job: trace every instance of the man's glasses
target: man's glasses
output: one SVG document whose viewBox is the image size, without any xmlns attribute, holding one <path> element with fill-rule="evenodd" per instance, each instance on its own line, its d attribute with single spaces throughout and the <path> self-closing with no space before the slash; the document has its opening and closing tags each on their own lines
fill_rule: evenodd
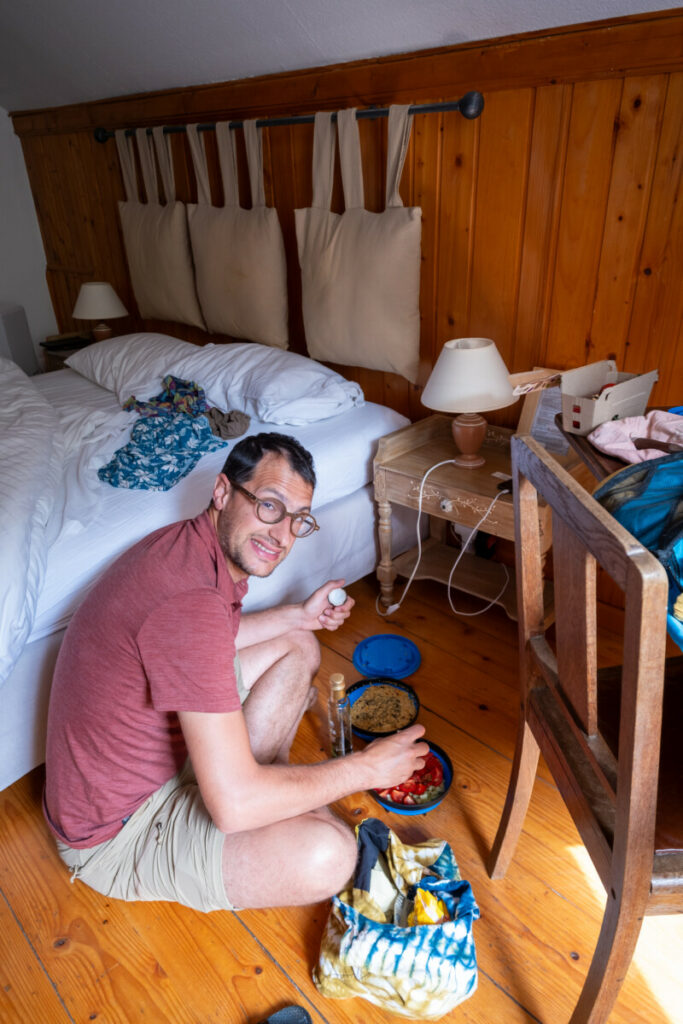
<svg viewBox="0 0 683 1024">
<path fill-rule="evenodd" d="M 284 518 L 289 517 L 291 533 L 298 538 L 305 537 L 320 529 L 314 517 L 309 513 L 288 512 L 284 504 L 278 500 L 273 498 L 261 499 L 237 483 L 230 481 L 231 486 L 242 494 L 254 504 L 257 518 L 267 524 L 275 524 L 281 522 Z"/>
</svg>

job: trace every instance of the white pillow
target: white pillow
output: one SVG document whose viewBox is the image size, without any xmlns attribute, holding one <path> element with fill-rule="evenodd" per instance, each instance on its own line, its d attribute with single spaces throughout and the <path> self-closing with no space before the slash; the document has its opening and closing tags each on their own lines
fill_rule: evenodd
<svg viewBox="0 0 683 1024">
<path fill-rule="evenodd" d="M 174 373 L 170 367 L 183 357 L 197 350 L 195 345 L 163 334 L 149 333 L 141 333 L 116 337 L 90 345 L 68 357 L 65 364 L 93 382 L 115 393 L 121 404 L 133 394 L 138 400 L 145 401 L 159 393 L 162 379 L 168 373 Z"/>
<path fill-rule="evenodd" d="M 264 422 L 285 425 L 300 425 L 328 418 L 365 403 L 360 386 L 310 358 L 256 343 L 209 344 L 197 346 L 160 334 L 145 333 L 110 339 L 79 351 L 65 360 L 68 365 L 94 382 L 116 393 L 121 403 L 133 394 L 138 400 L 145 401 L 159 393 L 163 377 L 169 374 L 179 378 L 194 381 L 203 388 L 209 404 L 224 411 L 239 409 Z"/>
</svg>

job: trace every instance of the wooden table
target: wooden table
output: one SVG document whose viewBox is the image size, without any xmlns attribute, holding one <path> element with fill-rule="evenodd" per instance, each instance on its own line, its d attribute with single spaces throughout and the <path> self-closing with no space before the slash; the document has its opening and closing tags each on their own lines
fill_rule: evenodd
<svg viewBox="0 0 683 1024">
<path fill-rule="evenodd" d="M 377 574 L 381 590 L 381 603 L 386 608 L 394 602 L 394 582 L 397 575 L 410 577 L 417 558 L 417 546 L 392 560 L 392 508 L 393 504 L 418 509 L 421 482 L 427 470 L 439 462 L 452 459 L 455 453 L 450 417 L 439 413 L 389 434 L 380 440 L 374 463 L 374 492 L 378 510 L 380 557 Z M 510 429 L 489 427 L 481 453 L 486 460 L 483 466 L 473 469 L 461 468 L 451 462 L 431 472 L 423 487 L 422 510 L 430 516 L 430 537 L 422 544 L 422 557 L 414 578 L 430 578 L 446 584 L 460 549 L 446 544 L 448 522 L 474 528 L 498 492 L 498 484 L 510 475 Z M 452 586 L 490 602 L 498 595 L 505 581 L 505 567 L 501 564 L 466 552 L 452 578 Z M 479 529 L 496 537 L 515 541 L 514 513 L 512 494 L 503 494 Z M 515 569 L 506 567 L 511 579 L 498 601 L 511 619 L 517 619 Z M 550 513 L 545 506 L 539 514 L 543 551 L 548 551 L 552 541 Z M 552 614 L 552 585 L 547 583 L 545 598 L 548 615 Z"/>
</svg>

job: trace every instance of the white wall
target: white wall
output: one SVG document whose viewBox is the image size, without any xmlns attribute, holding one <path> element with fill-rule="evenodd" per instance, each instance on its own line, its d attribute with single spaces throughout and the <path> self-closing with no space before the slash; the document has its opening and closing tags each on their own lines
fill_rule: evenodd
<svg viewBox="0 0 683 1024">
<path fill-rule="evenodd" d="M 40 343 L 47 335 L 56 333 L 58 329 L 45 278 L 46 259 L 20 142 L 13 130 L 12 123 L 6 110 L 0 106 L 0 225 L 0 302 L 17 303 L 24 307 L 38 362 L 42 365 Z"/>
</svg>

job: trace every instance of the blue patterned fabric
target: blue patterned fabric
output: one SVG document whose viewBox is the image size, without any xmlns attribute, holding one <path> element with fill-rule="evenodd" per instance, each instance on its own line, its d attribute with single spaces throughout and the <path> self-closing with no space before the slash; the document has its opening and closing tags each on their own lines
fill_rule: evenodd
<svg viewBox="0 0 683 1024">
<path fill-rule="evenodd" d="M 167 491 L 189 473 L 203 455 L 223 447 L 227 442 L 213 435 L 207 418 L 203 415 L 193 417 L 184 413 L 168 413 L 163 412 L 140 419 L 133 428 L 129 443 L 117 451 L 108 464 L 98 470 L 98 478 L 114 487 L 158 491 Z"/>
<path fill-rule="evenodd" d="M 661 562 L 667 573 L 669 584 L 667 627 L 670 636 L 683 652 L 683 453 L 676 453 L 628 466 L 609 476 L 594 492 L 594 497 Z"/>
<path fill-rule="evenodd" d="M 133 395 L 124 402 L 122 408 L 128 411 L 134 411 L 144 417 L 156 415 L 160 412 L 175 413 L 181 412 L 193 416 L 199 416 L 209 411 L 209 406 L 205 398 L 204 390 L 196 382 L 184 380 L 168 374 L 162 381 L 162 390 L 159 395 L 147 401 L 137 401 Z"/>
</svg>

